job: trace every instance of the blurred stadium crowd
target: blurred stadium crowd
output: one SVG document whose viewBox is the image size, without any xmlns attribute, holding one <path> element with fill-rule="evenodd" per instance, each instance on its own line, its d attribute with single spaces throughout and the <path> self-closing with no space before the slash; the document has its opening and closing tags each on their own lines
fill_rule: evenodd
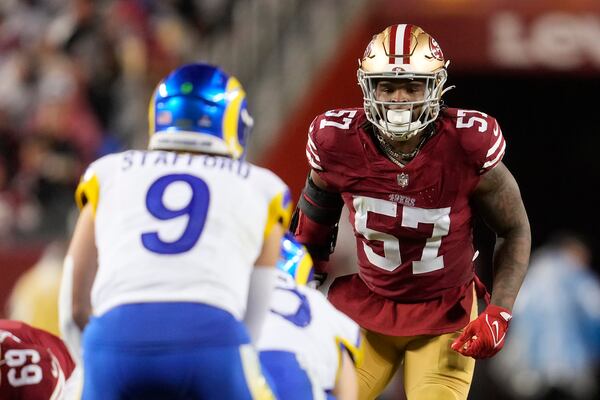
<svg viewBox="0 0 600 400">
<path fill-rule="evenodd" d="M 201 1 L 197 0 L 144 1 L 139 0 L 5 0 L 0 6 L 0 241 L 46 240 L 65 233 L 66 222 L 73 205 L 73 190 L 86 164 L 102 155 L 127 146 L 145 145 L 147 101 L 153 87 L 164 74 L 195 54 L 197 45 L 228 26 L 234 0 Z"/>
</svg>

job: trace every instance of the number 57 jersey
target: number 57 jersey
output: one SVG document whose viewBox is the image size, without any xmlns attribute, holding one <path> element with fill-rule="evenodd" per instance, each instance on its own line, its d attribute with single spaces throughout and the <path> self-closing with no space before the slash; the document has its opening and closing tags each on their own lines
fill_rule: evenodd
<svg viewBox="0 0 600 400">
<path fill-rule="evenodd" d="M 106 156 L 92 163 L 82 178 L 76 192 L 76 201 L 81 208 L 88 201 L 94 209 L 96 244 L 98 251 L 98 269 L 92 289 L 93 314 L 97 316 L 120 304 L 147 302 L 198 302 L 218 307 L 241 319 L 245 312 L 250 275 L 265 238 L 276 223 L 288 223 L 291 211 L 290 195 L 287 186 L 272 172 L 243 161 L 217 156 L 157 151 L 129 151 Z"/>
<path fill-rule="evenodd" d="M 313 169 L 328 185 L 328 190 L 340 192 L 348 210 L 356 239 L 359 268 L 359 275 L 336 279 L 329 290 L 329 300 L 364 327 L 382 333 L 398 336 L 447 333 L 464 327 L 469 321 L 473 303 L 474 251 L 472 240 L 472 210 L 470 199 L 482 175 L 500 162 L 505 151 L 505 141 L 496 120 L 481 112 L 448 108 L 442 110 L 435 124 L 435 131 L 413 159 L 402 167 L 391 161 L 378 146 L 378 140 L 362 109 L 334 110 L 317 117 L 310 128 L 307 150 L 308 161 Z"/>
</svg>

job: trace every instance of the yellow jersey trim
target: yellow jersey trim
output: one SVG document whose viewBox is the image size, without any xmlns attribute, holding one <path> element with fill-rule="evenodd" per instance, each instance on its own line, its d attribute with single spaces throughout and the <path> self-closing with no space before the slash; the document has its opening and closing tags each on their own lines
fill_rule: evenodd
<svg viewBox="0 0 600 400">
<path fill-rule="evenodd" d="M 77 205 L 80 210 L 89 202 L 92 206 L 95 215 L 97 209 L 99 198 L 99 181 L 96 174 L 92 173 L 88 177 L 89 172 L 86 172 L 77 187 L 75 194 L 75 200 Z"/>
<path fill-rule="evenodd" d="M 312 258 L 305 248 L 304 250 L 304 254 L 300 260 L 297 267 L 296 274 L 296 281 L 298 284 L 305 285 L 308 283 L 308 279 L 313 267 L 313 262 Z"/>
<path fill-rule="evenodd" d="M 336 344 L 338 349 L 340 366 L 341 368 L 341 352 L 344 348 L 349 352 L 351 356 L 354 361 L 355 366 L 359 366 L 363 363 L 364 353 L 362 345 L 362 337 L 357 347 L 341 337 L 336 337 Z"/>
<path fill-rule="evenodd" d="M 293 202 L 289 201 L 287 207 L 284 203 L 285 192 L 282 192 L 273 197 L 268 207 L 267 223 L 265 227 L 264 236 L 265 240 L 269 236 L 272 230 L 276 223 L 281 223 L 284 228 L 288 227 L 291 219 L 292 211 L 292 203 Z"/>
</svg>

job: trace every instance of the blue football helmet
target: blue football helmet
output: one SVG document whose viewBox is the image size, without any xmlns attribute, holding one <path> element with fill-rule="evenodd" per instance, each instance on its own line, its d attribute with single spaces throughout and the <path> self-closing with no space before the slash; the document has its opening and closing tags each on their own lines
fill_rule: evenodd
<svg viewBox="0 0 600 400">
<path fill-rule="evenodd" d="M 277 263 L 277 268 L 290 274 L 299 285 L 305 285 L 314 280 L 314 274 L 313 261 L 305 246 L 299 243 L 290 232 L 286 232 L 281 241 L 281 252 L 279 260 Z"/>
<path fill-rule="evenodd" d="M 247 140 L 253 121 L 247 109 L 246 93 L 237 78 L 227 74 L 217 67 L 207 64 L 198 63 L 185 65 L 173 71 L 157 85 L 149 105 L 149 150 L 173 150 L 199 152 L 227 156 L 237 159 L 244 156 Z"/>
</svg>

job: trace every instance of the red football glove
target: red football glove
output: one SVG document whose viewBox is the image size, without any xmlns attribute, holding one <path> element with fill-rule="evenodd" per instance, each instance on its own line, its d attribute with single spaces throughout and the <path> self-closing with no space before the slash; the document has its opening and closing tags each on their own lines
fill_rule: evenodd
<svg viewBox="0 0 600 400">
<path fill-rule="evenodd" d="M 490 304 L 478 318 L 470 322 L 465 328 L 463 333 L 452 343 L 451 348 L 465 356 L 469 356 L 477 359 L 488 358 L 493 356 L 502 349 L 509 322 L 512 316 L 508 310 L 502 307 Z"/>
</svg>

